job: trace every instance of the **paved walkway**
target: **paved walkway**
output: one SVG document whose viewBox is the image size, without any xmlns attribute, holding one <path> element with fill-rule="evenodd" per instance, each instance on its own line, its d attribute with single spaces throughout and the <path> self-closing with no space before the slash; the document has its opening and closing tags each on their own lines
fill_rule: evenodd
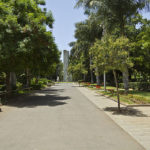
<svg viewBox="0 0 150 150">
<path fill-rule="evenodd" d="M 4 112 L 0 113 L 0 150 L 144 150 L 144 148 L 128 134 L 123 130 L 109 117 L 105 114 L 103 110 L 99 109 L 94 105 L 75 87 L 71 84 L 58 84 L 55 86 L 33 94 L 25 98 L 20 99 L 20 102 L 13 104 L 6 108 L 2 107 Z M 83 92 L 87 89 L 79 89 Z"/>
<path fill-rule="evenodd" d="M 150 107 L 145 107 L 147 106 L 141 107 L 128 107 L 128 108 L 122 105 L 122 110 L 123 110 L 122 114 L 118 114 L 117 111 L 117 103 L 103 96 L 101 96 L 94 91 L 86 88 L 84 87 L 78 87 L 77 85 L 78 90 L 100 109 L 104 110 L 106 114 L 110 117 L 122 128 L 133 137 L 142 145 L 144 146 L 146 150 L 150 150 Z"/>
</svg>

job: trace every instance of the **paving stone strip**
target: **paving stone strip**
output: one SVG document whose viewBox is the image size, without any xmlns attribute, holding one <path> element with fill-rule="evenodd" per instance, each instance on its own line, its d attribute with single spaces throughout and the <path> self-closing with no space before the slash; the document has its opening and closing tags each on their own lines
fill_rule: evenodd
<svg viewBox="0 0 150 150">
<path fill-rule="evenodd" d="M 120 114 L 117 113 L 117 103 L 114 101 L 110 100 L 110 99 L 103 96 L 102 96 L 94 91 L 86 88 L 84 87 L 78 87 L 77 85 L 77 89 L 84 95 L 93 103 L 99 108 L 104 110 L 107 115 L 113 120 L 122 128 L 128 133 L 136 140 L 142 145 L 144 146 L 146 150 L 150 150 L 150 107 L 143 107 L 145 106 L 139 107 L 126 107 L 123 105 L 121 105 L 122 109 L 122 113 Z"/>
</svg>

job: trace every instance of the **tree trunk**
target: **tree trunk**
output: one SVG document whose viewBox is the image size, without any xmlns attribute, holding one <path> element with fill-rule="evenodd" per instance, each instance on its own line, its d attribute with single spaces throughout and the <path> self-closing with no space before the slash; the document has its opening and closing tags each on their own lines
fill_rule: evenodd
<svg viewBox="0 0 150 150">
<path fill-rule="evenodd" d="M 96 77 L 97 85 L 100 85 L 100 78 L 98 68 L 96 68 L 97 76 Z"/>
<path fill-rule="evenodd" d="M 122 71 L 123 77 L 123 81 L 124 85 L 125 93 L 128 94 L 129 86 L 129 75 L 127 66 L 125 66 L 123 72 Z M 123 36 L 125 36 L 125 31 L 124 33 L 125 29 L 125 23 L 123 15 L 121 17 L 122 22 L 121 20 L 120 26 L 121 32 L 121 36 L 125 37 Z"/>
<path fill-rule="evenodd" d="M 100 85 L 100 76 L 98 75 L 96 76 L 97 84 L 98 85 Z"/>
<path fill-rule="evenodd" d="M 35 84 L 38 84 L 38 80 L 39 82 L 38 77 L 36 77 L 35 82 Z"/>
<path fill-rule="evenodd" d="M 38 84 L 40 77 L 38 75 L 35 80 L 35 84 Z"/>
<path fill-rule="evenodd" d="M 8 93 L 8 95 L 11 95 L 12 90 L 11 86 L 11 82 L 9 81 L 11 81 L 10 76 L 10 72 L 7 72 L 6 75 L 6 90 Z"/>
<path fill-rule="evenodd" d="M 93 69 L 90 69 L 91 79 L 91 83 L 95 83 L 94 82 Z M 91 67 L 93 63 L 92 62 L 92 56 L 90 56 L 90 65 Z"/>
<path fill-rule="evenodd" d="M 120 97 L 118 87 L 118 83 L 117 79 L 116 72 L 114 69 L 113 72 L 115 80 L 116 87 L 117 93 L 118 106 L 118 111 L 120 112 L 121 111 L 120 106 Z"/>
<path fill-rule="evenodd" d="M 104 70 L 104 91 L 106 91 L 106 72 Z"/>
<path fill-rule="evenodd" d="M 122 73 L 123 75 L 123 81 L 124 85 L 125 93 L 128 94 L 129 88 L 129 76 L 128 69 L 129 68 L 125 67 Z"/>
<path fill-rule="evenodd" d="M 17 81 L 15 72 L 11 72 L 10 75 L 10 82 L 12 89 L 15 89 L 16 87 L 16 83 Z"/>
<path fill-rule="evenodd" d="M 86 79 L 86 75 L 84 73 L 84 77 L 83 78 L 85 83 Z"/>
<path fill-rule="evenodd" d="M 26 70 L 26 87 L 30 87 L 30 73 L 28 67 Z"/>
<path fill-rule="evenodd" d="M 94 83 L 93 74 L 93 68 L 91 71 L 91 83 Z"/>
</svg>

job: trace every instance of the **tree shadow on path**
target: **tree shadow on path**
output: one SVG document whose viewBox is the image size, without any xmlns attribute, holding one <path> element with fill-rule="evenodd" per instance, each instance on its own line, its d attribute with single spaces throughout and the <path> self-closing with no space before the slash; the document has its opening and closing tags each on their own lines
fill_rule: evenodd
<svg viewBox="0 0 150 150">
<path fill-rule="evenodd" d="M 50 89 L 46 89 L 39 91 L 36 92 L 28 95 L 29 96 L 23 96 L 22 98 L 22 96 L 16 99 L 14 103 L 14 101 L 10 101 L 7 105 L 12 107 L 25 108 L 23 107 L 32 108 L 39 106 L 47 106 L 51 107 L 63 105 L 68 104 L 65 102 L 71 98 L 68 96 L 64 96 L 60 95 L 60 91 L 61 92 L 65 91 L 62 89 L 52 89 L 48 88 Z"/>
<path fill-rule="evenodd" d="M 121 108 L 121 112 L 119 112 L 117 107 L 108 107 L 104 108 L 104 111 L 112 112 L 113 115 L 121 115 L 128 116 L 143 117 L 150 117 L 144 114 L 140 111 L 139 110 L 134 108 L 124 107 Z"/>
</svg>

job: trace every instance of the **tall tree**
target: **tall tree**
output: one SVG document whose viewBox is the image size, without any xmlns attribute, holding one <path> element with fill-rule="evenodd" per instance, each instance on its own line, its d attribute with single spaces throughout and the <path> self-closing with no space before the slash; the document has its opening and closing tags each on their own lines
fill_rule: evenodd
<svg viewBox="0 0 150 150">
<path fill-rule="evenodd" d="M 117 38 L 110 36 L 109 37 L 105 37 L 106 39 L 101 40 L 97 40 L 93 46 L 91 47 L 90 51 L 93 52 L 94 60 L 93 64 L 94 66 L 99 68 L 99 70 L 102 70 L 107 71 L 112 70 L 114 74 L 114 78 L 115 80 L 117 93 L 118 103 L 118 108 L 120 112 L 120 101 L 118 87 L 118 81 L 116 74 L 116 70 L 118 70 L 123 71 L 125 66 L 131 67 L 132 65 L 131 58 L 130 60 L 129 53 L 131 45 L 128 39 L 123 37 L 115 39 Z"/>
<path fill-rule="evenodd" d="M 40 4 L 44 5 L 46 1 L 40 0 L 13 0 L 15 1 L 7 0 L 8 1 L 0 0 L 0 9 L 3 14 L 0 18 L 1 24 L 0 40 L 2 44 L 0 44 L 0 57 L 1 59 L 0 68 L 2 72 L 6 72 L 7 76 L 7 83 L 8 87 L 7 90 L 10 91 L 10 72 L 17 72 L 26 71 L 29 78 L 29 74 L 37 75 L 50 72 L 50 67 L 54 66 L 54 64 L 59 62 L 60 54 L 56 45 L 51 31 L 46 31 L 46 26 L 52 27 L 54 20 L 51 12 L 46 12 L 46 10 L 39 7 Z"/>
<path fill-rule="evenodd" d="M 103 20 L 103 25 L 107 31 L 109 33 L 117 27 L 120 29 L 120 36 L 125 36 L 125 26 L 129 18 L 134 15 L 139 11 L 143 9 L 147 6 L 149 6 L 149 1 L 147 0 L 78 0 L 77 5 L 75 6 L 79 7 L 82 6 L 85 8 L 85 12 L 89 14 L 92 12 L 92 13 L 96 13 L 99 19 L 102 20 Z M 123 72 L 123 76 L 124 86 L 126 90 L 127 92 L 129 87 L 128 84 L 128 70 L 127 66 L 126 66 Z"/>
<path fill-rule="evenodd" d="M 89 67 L 92 65 L 92 54 L 89 55 L 89 50 L 90 48 L 94 43 L 96 39 L 96 38 L 101 39 L 102 33 L 102 29 L 100 25 L 99 26 L 99 22 L 97 22 L 93 16 L 91 17 L 87 20 L 83 22 L 77 23 L 76 26 L 75 37 L 77 40 L 76 42 L 77 50 L 80 51 L 80 55 L 82 53 L 84 57 L 84 63 L 88 64 L 87 65 L 88 71 L 89 69 L 90 68 L 91 68 L 90 71 L 91 83 L 95 82 L 94 81 L 93 76 L 93 69 L 94 68 Z"/>
</svg>

